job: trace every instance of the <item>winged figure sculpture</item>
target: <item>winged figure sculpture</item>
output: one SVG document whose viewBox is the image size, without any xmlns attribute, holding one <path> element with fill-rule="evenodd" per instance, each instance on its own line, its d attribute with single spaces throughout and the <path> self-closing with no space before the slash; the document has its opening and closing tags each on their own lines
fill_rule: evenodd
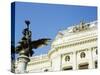
<svg viewBox="0 0 100 75">
<path fill-rule="evenodd" d="M 22 33 L 23 33 L 23 36 L 20 42 L 18 42 L 19 46 L 18 44 L 15 50 L 16 53 L 22 54 L 23 53 L 27 55 L 28 56 L 32 56 L 34 53 L 35 52 L 31 49 L 36 49 L 40 47 L 48 45 L 48 43 L 49 43 L 51 39 L 49 38 L 44 38 L 36 40 L 33 40 L 32 42 L 31 37 L 32 32 L 29 30 L 29 26 L 30 22 L 26 20 L 25 22 L 27 25 L 27 29 L 26 27 Z"/>
</svg>

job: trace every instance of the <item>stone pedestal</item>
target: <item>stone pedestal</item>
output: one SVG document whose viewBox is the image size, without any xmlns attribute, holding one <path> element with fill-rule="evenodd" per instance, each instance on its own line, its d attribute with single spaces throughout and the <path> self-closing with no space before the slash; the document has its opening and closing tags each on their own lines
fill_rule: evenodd
<svg viewBox="0 0 100 75">
<path fill-rule="evenodd" d="M 27 65 L 30 60 L 28 56 L 24 55 L 20 55 L 18 58 L 18 62 L 17 66 L 16 73 L 26 73 L 26 71 Z"/>
</svg>

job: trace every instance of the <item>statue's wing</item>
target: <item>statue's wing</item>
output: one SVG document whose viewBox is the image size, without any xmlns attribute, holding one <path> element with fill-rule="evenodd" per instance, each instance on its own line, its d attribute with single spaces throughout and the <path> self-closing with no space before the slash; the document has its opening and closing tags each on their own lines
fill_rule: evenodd
<svg viewBox="0 0 100 75">
<path fill-rule="evenodd" d="M 18 44 L 16 48 L 15 47 L 15 52 L 18 53 L 23 49 L 21 48 L 27 48 L 28 44 L 27 46 L 27 42 L 26 44 L 22 39 L 19 43 L 18 41 Z"/>
<path fill-rule="evenodd" d="M 49 43 L 51 39 L 47 38 L 42 38 L 44 39 L 41 39 L 34 41 L 31 42 L 31 48 L 37 49 L 35 48 L 41 47 L 45 45 L 48 45 L 48 41 Z"/>
<path fill-rule="evenodd" d="M 22 47 L 20 45 L 15 48 L 15 52 L 18 53 L 22 50 Z"/>
</svg>

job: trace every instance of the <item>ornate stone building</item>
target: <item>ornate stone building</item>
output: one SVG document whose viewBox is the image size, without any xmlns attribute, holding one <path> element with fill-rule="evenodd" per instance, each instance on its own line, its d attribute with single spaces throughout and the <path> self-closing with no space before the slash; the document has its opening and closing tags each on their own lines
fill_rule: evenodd
<svg viewBox="0 0 100 75">
<path fill-rule="evenodd" d="M 89 69 L 93 69 L 97 68 L 98 63 L 97 59 L 98 61 L 98 48 L 97 39 L 98 41 L 97 36 L 98 36 L 97 29 L 97 21 L 92 21 L 94 22 L 86 23 L 81 22 L 80 24 L 73 26 L 70 27 L 64 30 L 60 31 L 59 31 L 51 45 L 51 48 L 48 53 L 43 55 L 32 57 L 31 56 L 31 61 L 29 63 L 27 67 L 27 72 L 38 72 L 55 71 L 70 70 L 74 70 Z"/>
</svg>

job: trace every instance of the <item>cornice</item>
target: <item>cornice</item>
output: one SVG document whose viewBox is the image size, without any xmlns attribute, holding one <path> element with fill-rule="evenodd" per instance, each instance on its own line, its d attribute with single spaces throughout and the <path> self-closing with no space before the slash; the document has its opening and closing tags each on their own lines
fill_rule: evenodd
<svg viewBox="0 0 100 75">
<path fill-rule="evenodd" d="M 73 43 L 70 44 L 66 43 L 63 45 L 59 45 L 58 47 L 52 48 L 55 50 L 49 51 L 49 54 L 48 52 L 49 59 L 51 55 L 59 50 L 63 50 L 62 49 L 70 47 L 79 45 L 92 42 L 95 41 L 97 41 L 97 37 L 89 39 L 86 39 L 86 40 Z"/>
<path fill-rule="evenodd" d="M 42 60 L 40 61 L 32 62 L 28 64 L 29 66 L 31 65 L 42 64 L 40 63 L 51 62 L 48 60 Z"/>
</svg>

